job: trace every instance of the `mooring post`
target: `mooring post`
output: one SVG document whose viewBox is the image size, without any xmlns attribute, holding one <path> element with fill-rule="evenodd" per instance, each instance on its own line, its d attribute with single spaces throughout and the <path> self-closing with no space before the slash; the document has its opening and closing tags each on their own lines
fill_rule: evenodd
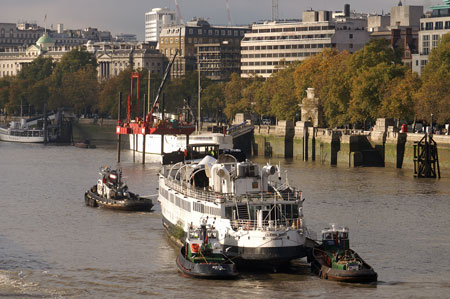
<svg viewBox="0 0 450 299">
<path fill-rule="evenodd" d="M 165 101 L 165 95 L 163 92 L 162 96 L 161 107 L 161 120 L 164 121 L 164 117 Z M 161 134 L 161 155 L 165 154 L 164 153 L 164 134 Z"/>
<path fill-rule="evenodd" d="M 145 155 L 146 147 L 145 149 L 146 143 L 146 133 L 142 134 L 143 138 L 142 148 L 142 164 L 145 164 Z M 144 94 L 143 107 L 143 121 L 145 127 L 146 125 L 145 119 L 146 103 L 146 94 Z"/>
<path fill-rule="evenodd" d="M 118 110 L 118 120 L 117 125 L 120 126 L 121 124 L 121 108 L 122 96 L 122 92 L 119 92 Z M 120 159 L 121 143 L 121 134 L 118 134 L 117 141 L 117 163 L 120 163 Z"/>
<path fill-rule="evenodd" d="M 303 136 L 303 161 L 308 161 L 308 127 L 306 126 L 304 127 Z"/>
<path fill-rule="evenodd" d="M 315 151 L 316 141 L 315 137 L 316 133 L 316 129 L 317 128 L 313 127 L 312 143 L 312 161 L 315 161 Z"/>
<path fill-rule="evenodd" d="M 47 123 L 47 105 L 45 102 L 44 107 L 44 117 L 43 121 L 44 137 L 44 144 L 46 144 L 48 140 L 48 136 Z"/>
</svg>

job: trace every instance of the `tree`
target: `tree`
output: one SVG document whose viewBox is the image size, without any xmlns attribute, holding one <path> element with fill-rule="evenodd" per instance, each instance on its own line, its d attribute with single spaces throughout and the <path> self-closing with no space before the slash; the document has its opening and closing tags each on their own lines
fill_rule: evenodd
<svg viewBox="0 0 450 299">
<path fill-rule="evenodd" d="M 97 73 L 92 65 L 87 65 L 83 68 L 81 68 L 74 72 L 68 72 L 63 75 L 61 88 L 63 92 L 63 96 L 67 102 L 78 114 L 92 112 L 97 103 L 98 95 L 98 88 Z"/>
<path fill-rule="evenodd" d="M 204 89 L 202 93 L 201 100 L 202 111 L 208 115 L 214 115 L 216 120 L 218 120 L 219 110 L 222 111 L 225 107 L 224 84 L 222 83 L 214 83 L 209 85 Z"/>
<path fill-rule="evenodd" d="M 430 54 L 428 62 L 423 71 L 422 76 L 422 85 L 416 97 L 416 112 L 418 117 L 428 121 L 433 113 L 433 119 L 437 121 L 440 124 L 444 124 L 450 120 L 450 34 L 446 34 L 442 38 L 439 43 L 437 48 L 433 49 Z"/>
<path fill-rule="evenodd" d="M 77 73 L 80 70 L 96 70 L 98 65 L 94 55 L 84 50 L 76 48 L 67 53 L 62 57 L 60 62 L 57 63 L 51 76 L 48 83 L 49 95 L 48 104 L 50 109 L 55 109 L 61 107 L 70 107 L 74 104 L 73 99 L 79 96 L 73 94 L 71 95 L 63 90 L 63 83 L 65 80 L 65 86 L 69 87 L 68 77 L 73 76 L 69 74 Z M 71 88 L 72 93 L 75 92 L 75 88 Z M 90 75 L 88 79 L 93 79 Z M 78 105 L 76 109 L 81 109 Z M 96 78 L 95 82 L 99 83 Z M 91 88 L 94 85 L 90 84 Z M 83 88 L 81 85 L 79 88 Z M 98 87 L 94 89 L 97 90 Z"/>
<path fill-rule="evenodd" d="M 392 64 L 402 64 L 401 57 L 401 50 L 399 49 L 394 50 L 390 45 L 390 41 L 384 38 L 378 39 L 373 39 L 360 50 L 356 52 L 352 55 L 352 69 L 356 71 L 373 67 L 381 63 Z"/>
<path fill-rule="evenodd" d="M 350 99 L 349 108 L 350 120 L 354 123 L 360 122 L 364 124 L 368 120 L 372 120 L 378 117 L 385 117 L 380 110 L 382 100 L 390 82 L 397 77 L 402 77 L 406 70 L 406 66 L 395 64 L 390 64 L 383 62 L 369 68 L 361 70 L 354 78 L 352 82 L 351 101 Z"/>
<path fill-rule="evenodd" d="M 271 112 L 279 119 L 288 120 L 292 120 L 295 116 L 300 110 L 299 105 L 298 107 L 299 101 L 296 92 L 293 75 L 296 67 L 292 65 L 284 69 L 280 70 L 272 76 L 275 82 L 277 87 L 274 93 L 270 102 Z"/>
<path fill-rule="evenodd" d="M 225 84 L 224 92 L 225 98 L 226 107 L 224 111 L 228 119 L 232 120 L 236 113 L 243 112 L 247 112 L 251 110 L 250 103 L 243 102 L 243 90 L 247 87 L 250 82 L 250 79 L 241 78 L 237 73 L 232 73 L 230 81 Z"/>
<path fill-rule="evenodd" d="M 415 114 L 415 97 L 421 85 L 421 81 L 417 74 L 407 70 L 403 77 L 398 77 L 394 78 L 389 82 L 387 84 L 386 91 L 383 96 L 381 101 L 380 114 L 384 117 L 394 118 L 398 120 L 413 121 Z"/>
</svg>

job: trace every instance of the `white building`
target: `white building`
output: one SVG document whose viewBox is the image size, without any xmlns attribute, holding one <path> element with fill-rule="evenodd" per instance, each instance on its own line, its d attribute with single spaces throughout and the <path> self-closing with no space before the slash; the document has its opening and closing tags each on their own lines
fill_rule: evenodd
<svg viewBox="0 0 450 299">
<path fill-rule="evenodd" d="M 440 39 L 443 35 L 450 32 L 450 0 L 444 0 L 444 4 L 436 6 L 430 7 L 431 11 L 427 16 L 420 19 L 419 44 L 419 54 L 413 55 L 413 65 L 412 70 L 416 72 L 420 75 L 428 61 L 428 57 L 431 50 L 437 47 Z"/>
<path fill-rule="evenodd" d="M 159 37 L 161 30 L 164 26 L 174 25 L 178 23 L 176 16 L 176 12 L 171 10 L 167 8 L 155 8 L 151 11 L 146 13 L 145 16 L 145 42 L 159 42 Z"/>
<path fill-rule="evenodd" d="M 144 69 L 148 70 L 152 73 L 163 73 L 165 57 L 155 48 L 155 43 L 150 44 L 118 42 L 97 42 L 89 41 L 86 45 L 62 46 L 58 46 L 53 38 L 46 33 L 39 38 L 35 45 L 30 46 L 26 49 L 12 49 L 4 52 L 0 52 L 0 77 L 16 76 L 22 69 L 24 65 L 28 64 L 38 57 L 49 57 L 58 62 L 68 52 L 75 48 L 86 48 L 86 50 L 94 54 L 98 63 L 98 79 L 103 80 L 117 75 L 122 71 L 129 68 L 133 70 L 140 70 Z"/>
<path fill-rule="evenodd" d="M 289 62 L 305 60 L 309 57 L 321 52 L 325 48 L 335 48 L 341 51 L 346 50 L 352 53 L 362 48 L 369 40 L 369 34 L 366 30 L 367 24 L 367 18 L 336 17 L 333 20 L 331 11 L 304 11 L 302 22 L 266 22 L 262 24 L 254 24 L 250 33 L 246 33 L 241 43 L 241 77 L 248 77 L 255 74 L 266 78 L 278 70 L 281 61 Z"/>
</svg>

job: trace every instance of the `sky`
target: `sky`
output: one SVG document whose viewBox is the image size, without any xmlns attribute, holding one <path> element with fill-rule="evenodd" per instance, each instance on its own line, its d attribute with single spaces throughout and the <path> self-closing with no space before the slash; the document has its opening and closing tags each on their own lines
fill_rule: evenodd
<svg viewBox="0 0 450 299">
<path fill-rule="evenodd" d="M 65 29 L 80 29 L 91 27 L 109 31 L 113 34 L 126 33 L 136 34 L 139 40 L 143 40 L 145 27 L 144 22 L 145 12 L 157 7 L 167 7 L 175 10 L 175 0 L 37 0 L 0 0 L 0 23 L 16 23 L 22 21 L 35 21 L 39 25 L 44 26 L 44 19 L 46 14 L 48 27 L 56 29 L 56 24 L 63 23 Z M 300 0 L 278 0 L 279 17 L 283 19 L 299 19 L 303 10 L 309 9 L 320 10 L 343 10 L 344 4 L 349 3 L 352 11 L 371 13 L 389 12 L 391 7 L 398 5 L 398 0 Z M 178 0 L 182 16 L 185 21 L 197 16 L 208 20 L 213 25 L 226 25 L 228 22 L 226 6 L 226 0 Z M 232 25 L 247 25 L 256 21 L 267 20 L 271 19 L 272 0 L 229 0 Z M 423 5 L 427 9 L 430 5 L 441 4 L 444 0 L 402 0 L 403 5 Z"/>
</svg>

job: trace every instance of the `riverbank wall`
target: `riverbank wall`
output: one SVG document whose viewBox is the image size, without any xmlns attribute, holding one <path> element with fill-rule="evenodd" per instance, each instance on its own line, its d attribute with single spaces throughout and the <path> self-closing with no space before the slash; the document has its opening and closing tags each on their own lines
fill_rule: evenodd
<svg viewBox="0 0 450 299">
<path fill-rule="evenodd" d="M 255 126 L 254 135 L 254 154 L 260 156 L 298 159 L 308 161 L 317 161 L 324 164 L 353 167 L 362 166 L 372 166 L 414 169 L 414 143 L 420 140 L 425 134 L 407 133 L 400 133 L 394 127 L 382 122 L 371 131 L 353 130 L 338 130 L 318 128 L 314 128 L 306 122 L 279 121 L 277 126 Z M 441 171 L 450 172 L 450 135 L 432 135 L 438 147 L 439 163 Z"/>
</svg>

